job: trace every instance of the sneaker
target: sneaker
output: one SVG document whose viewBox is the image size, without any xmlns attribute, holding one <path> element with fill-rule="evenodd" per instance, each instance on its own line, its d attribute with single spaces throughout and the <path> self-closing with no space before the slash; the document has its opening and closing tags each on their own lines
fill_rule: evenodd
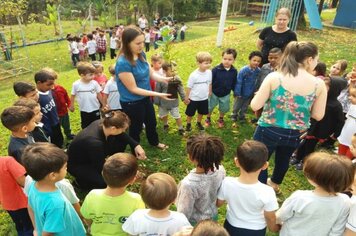
<svg viewBox="0 0 356 236">
<path fill-rule="evenodd" d="M 300 163 L 300 162 L 297 158 L 292 156 L 292 158 L 290 160 L 289 164 L 292 165 L 296 165 Z"/>
<path fill-rule="evenodd" d="M 206 118 L 205 122 L 205 126 L 208 127 L 211 125 L 211 119 L 210 118 Z"/>
<path fill-rule="evenodd" d="M 302 171 L 303 169 L 303 163 L 301 162 L 295 165 L 296 169 L 297 170 Z"/>
<path fill-rule="evenodd" d="M 178 130 L 179 135 L 180 135 L 184 136 L 185 132 L 183 128 Z"/>
<path fill-rule="evenodd" d="M 201 123 L 199 122 L 197 122 L 197 127 L 200 131 L 204 131 L 205 130 Z"/>
<path fill-rule="evenodd" d="M 218 126 L 219 128 L 223 128 L 224 126 L 224 120 L 223 119 L 219 119 L 218 122 Z"/>
<path fill-rule="evenodd" d="M 191 125 L 190 123 L 187 123 L 186 127 L 186 131 L 189 132 L 192 130 Z"/>
<path fill-rule="evenodd" d="M 163 127 L 164 131 L 168 131 L 169 127 L 168 123 L 167 125 L 164 125 Z"/>
</svg>

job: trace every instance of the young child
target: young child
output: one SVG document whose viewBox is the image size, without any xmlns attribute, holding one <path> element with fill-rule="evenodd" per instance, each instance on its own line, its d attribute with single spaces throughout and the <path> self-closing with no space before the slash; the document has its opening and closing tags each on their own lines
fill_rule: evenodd
<svg viewBox="0 0 356 236">
<path fill-rule="evenodd" d="M 120 103 L 120 95 L 118 91 L 117 83 L 115 79 L 115 65 L 111 65 L 110 67 L 109 65 L 109 72 L 111 76 L 110 80 L 108 80 L 103 91 L 103 99 L 104 107 L 108 107 L 108 109 L 116 111 L 117 110 L 122 110 L 122 107 Z"/>
<path fill-rule="evenodd" d="M 56 187 L 55 183 L 63 179 L 67 172 L 67 156 L 65 152 L 57 147 L 49 143 L 35 143 L 25 148 L 23 156 L 23 163 L 27 172 L 34 180 L 30 185 L 27 191 L 28 199 L 28 206 L 29 214 L 34 225 L 37 235 L 73 235 L 84 236 L 86 233 L 83 225 L 75 210 L 71 204 L 63 195 L 60 190 Z"/>
<path fill-rule="evenodd" d="M 245 116 L 249 105 L 252 98 L 254 94 L 255 90 L 256 81 L 260 71 L 260 68 L 258 67 L 262 60 L 262 53 L 258 51 L 254 51 L 249 54 L 248 60 L 249 58 L 249 64 L 243 67 L 238 74 L 237 79 L 236 85 L 234 91 L 234 96 L 235 98 L 233 106 L 233 111 L 231 117 L 232 121 L 235 122 L 239 119 L 239 121 L 243 122 L 247 119 Z"/>
<path fill-rule="evenodd" d="M 185 33 L 188 27 L 186 26 L 184 22 L 181 23 L 180 34 L 180 40 L 183 41 L 185 40 Z"/>
<path fill-rule="evenodd" d="M 76 43 L 77 41 L 77 45 L 79 52 L 79 61 L 83 61 L 85 58 L 85 45 L 81 37 L 75 37 Z"/>
<path fill-rule="evenodd" d="M 324 80 L 326 76 L 326 64 L 323 62 L 318 62 L 315 68 L 314 67 L 313 75 L 320 78 Z"/>
<path fill-rule="evenodd" d="M 339 142 L 338 153 L 338 154 L 342 155 L 346 155 L 348 158 L 352 159 L 353 157 L 350 151 L 351 142 L 351 138 L 356 131 L 356 85 L 355 83 L 351 83 L 349 89 L 349 97 L 351 105 L 346 115 L 347 118 L 341 132 L 340 136 L 337 138 Z"/>
<path fill-rule="evenodd" d="M 106 50 L 107 44 L 105 35 L 104 31 L 101 30 L 99 31 L 99 35 L 96 39 L 97 49 L 97 51 L 99 55 L 99 61 L 105 60 L 106 54 Z"/>
<path fill-rule="evenodd" d="M 177 186 L 175 180 L 170 175 L 163 173 L 153 173 L 142 184 L 140 193 L 144 202 L 149 209 L 140 209 L 131 214 L 122 227 L 123 231 L 131 235 L 172 235 L 181 230 L 182 227 L 190 225 L 185 215 L 178 212 L 170 211 L 169 208 L 176 198 L 177 196 Z"/>
<path fill-rule="evenodd" d="M 129 216 L 137 209 L 144 209 L 145 206 L 139 194 L 127 191 L 126 187 L 134 182 L 136 177 L 138 166 L 136 158 L 132 155 L 127 153 L 117 153 L 108 158 L 104 164 L 102 173 L 104 180 L 107 185 L 106 189 L 95 189 L 89 192 L 84 201 L 81 210 L 82 214 L 91 226 L 91 231 L 92 235 L 123 235 L 125 234 L 122 228 L 122 225 Z"/>
<path fill-rule="evenodd" d="M 96 62 L 92 62 L 92 64 L 95 68 L 94 76 L 93 80 L 94 80 L 100 85 L 102 92 L 104 89 L 107 82 L 107 78 L 105 74 L 103 74 L 104 70 L 104 68 L 101 62 L 99 61 L 94 61 Z M 101 93 L 103 96 L 103 92 Z"/>
<path fill-rule="evenodd" d="M 256 91 L 259 90 L 260 87 L 263 81 L 266 77 L 269 74 L 277 70 L 279 65 L 279 61 L 282 54 L 282 50 L 279 48 L 273 48 L 269 51 L 268 58 L 269 63 L 264 64 L 261 68 L 261 70 L 257 78 L 256 83 Z"/>
<path fill-rule="evenodd" d="M 91 64 L 87 62 L 80 62 L 77 67 L 78 73 L 81 78 L 73 83 L 71 95 L 71 100 L 72 102 L 69 108 L 70 112 L 74 112 L 74 102 L 76 97 L 79 105 L 80 114 L 81 120 L 81 128 L 83 129 L 96 120 L 100 119 L 100 104 L 103 104 L 102 99 L 101 93 L 101 88 L 99 84 L 95 81 L 93 79 L 95 71 L 95 67 Z"/>
<path fill-rule="evenodd" d="M 150 32 L 149 28 L 147 28 L 144 30 L 145 44 L 145 52 L 149 52 L 150 50 L 150 43 L 151 41 L 150 36 Z"/>
<path fill-rule="evenodd" d="M 74 37 L 70 37 L 68 40 L 70 43 L 71 57 L 73 66 L 76 67 L 76 65 L 79 61 L 80 60 L 79 55 L 80 52 L 78 46 L 78 42 L 77 38 L 79 38 L 76 36 Z"/>
<path fill-rule="evenodd" d="M 211 89 L 212 77 L 212 73 L 210 69 L 211 65 L 212 59 L 211 55 L 207 52 L 198 52 L 196 57 L 198 68 L 190 74 L 188 81 L 186 92 L 186 97 L 184 102 L 187 106 L 185 113 L 187 116 L 187 122 L 186 131 L 191 131 L 191 121 L 196 111 L 198 111 L 197 122 L 197 126 L 200 131 L 205 130 L 201 123 L 203 115 L 207 115 L 209 113 L 208 108 L 208 98 L 211 94 L 212 88 Z"/>
<path fill-rule="evenodd" d="M 170 113 L 175 120 L 178 127 L 178 132 L 180 135 L 184 135 L 184 129 L 182 124 L 182 120 L 179 111 L 179 105 L 178 94 L 183 102 L 185 98 L 185 92 L 180 77 L 174 74 L 172 64 L 166 62 L 162 64 L 162 68 L 164 72 L 166 77 L 173 77 L 173 80 L 167 83 L 157 82 L 156 86 L 155 91 L 163 93 L 170 93 L 173 95 L 170 97 L 174 100 L 165 100 L 158 97 L 154 97 L 154 104 L 158 105 L 159 111 L 159 118 L 163 121 L 164 125 L 163 129 L 167 132 L 169 127 L 168 122 L 168 114 Z M 177 94 L 172 94 L 174 92 Z"/>
<path fill-rule="evenodd" d="M 39 91 L 39 101 L 43 115 L 41 122 L 44 124 L 43 128 L 45 131 L 47 136 L 49 136 L 52 143 L 61 148 L 63 145 L 63 136 L 61 130 L 60 124 L 55 102 L 53 96 L 52 89 L 54 85 L 55 77 L 52 69 L 48 70 L 50 68 L 44 68 L 35 74 L 34 78 L 36 83 L 37 90 Z"/>
<path fill-rule="evenodd" d="M 268 167 L 268 151 L 266 146 L 262 143 L 252 140 L 248 140 L 238 146 L 235 159 L 235 164 L 240 170 L 240 175 L 238 178 L 232 177 L 226 177 L 223 181 L 218 194 L 217 207 L 227 202 L 228 206 L 224 226 L 230 235 L 266 235 L 266 225 L 272 233 L 279 231 L 279 226 L 275 224 L 276 219 L 275 212 L 278 208 L 278 202 L 274 191 L 272 187 L 261 183 L 258 179 L 260 172 Z"/>
<path fill-rule="evenodd" d="M 219 114 L 218 127 L 220 128 L 224 127 L 224 116 L 230 109 L 230 93 L 234 90 L 236 82 L 237 72 L 233 64 L 236 59 L 237 55 L 236 49 L 229 48 L 224 50 L 222 54 L 222 63 L 212 69 L 212 93 L 209 99 L 209 113 L 205 121 L 205 125 L 208 127 L 211 123 L 211 115 L 215 107 L 219 104 Z"/>
<path fill-rule="evenodd" d="M 4 127 L 11 131 L 10 141 L 8 147 L 8 155 L 14 157 L 18 163 L 22 163 L 22 157 L 23 149 L 28 145 L 34 142 L 33 137 L 29 133 L 34 130 L 35 126 L 36 126 L 35 121 L 35 114 L 30 108 L 22 106 L 13 106 L 5 109 L 1 114 L 1 121 Z"/>
<path fill-rule="evenodd" d="M 110 58 L 112 59 L 116 58 L 116 51 L 118 48 L 118 38 L 117 38 L 115 33 L 112 33 L 111 37 L 110 38 Z"/>
<path fill-rule="evenodd" d="M 36 102 L 31 99 L 23 98 L 18 99 L 13 105 L 14 106 L 22 106 L 30 108 L 33 112 L 35 116 L 35 121 L 36 125 L 34 129 L 30 134 L 33 138 L 34 142 L 50 142 L 50 137 L 47 136 L 43 128 L 43 123 L 41 123 L 41 121 L 43 114 L 42 114 L 40 105 Z"/>
<path fill-rule="evenodd" d="M 346 60 L 338 60 L 331 66 L 329 76 L 332 77 L 343 77 L 344 74 L 347 68 L 348 63 L 347 62 Z"/>
<path fill-rule="evenodd" d="M 25 82 L 21 82 L 15 82 L 13 86 L 14 91 L 17 96 L 21 98 L 29 98 L 35 101 L 36 102 L 38 102 L 39 96 L 38 92 L 35 85 L 31 83 Z"/>
<path fill-rule="evenodd" d="M 151 67 L 155 73 L 159 74 L 160 75 L 164 75 L 162 68 L 162 62 L 163 60 L 161 55 L 157 54 L 153 54 L 151 57 Z M 152 92 L 153 91 L 155 91 L 156 81 L 152 79 L 150 79 L 150 84 Z"/>
<path fill-rule="evenodd" d="M 347 81 L 348 87 L 347 85 L 344 89 L 340 94 L 338 98 L 343 107 L 343 111 L 345 115 L 347 115 L 346 114 L 350 108 L 351 102 L 350 104 L 349 95 L 349 87 L 351 83 L 351 81 L 356 81 L 356 63 L 354 63 L 353 67 L 352 72 L 346 75 L 345 78 Z"/>
<path fill-rule="evenodd" d="M 8 156 L 6 157 L 0 157 L 0 202 L 2 209 L 6 210 L 9 214 L 15 224 L 18 235 L 32 235 L 34 229 L 33 228 L 31 220 L 28 213 L 27 206 L 27 198 L 24 193 L 21 187 L 23 187 L 25 182 L 25 174 L 26 172 L 23 166 L 16 161 L 13 157 Z"/>
<path fill-rule="evenodd" d="M 88 51 L 88 54 L 92 61 L 96 61 L 96 56 L 97 44 L 93 36 L 93 34 L 88 34 L 87 37 L 89 41 L 87 43 L 86 47 Z"/>
<path fill-rule="evenodd" d="M 194 225 L 200 221 L 206 219 L 210 219 L 217 220 L 217 210 L 216 203 L 218 191 L 226 173 L 224 168 L 221 164 L 224 154 L 224 146 L 221 140 L 217 137 L 202 134 L 189 138 L 187 142 L 187 152 L 190 160 L 196 167 L 180 182 L 179 187 L 178 196 L 176 201 L 177 211 L 184 213 L 192 225 Z"/>
<path fill-rule="evenodd" d="M 351 201 L 350 212 L 347 221 L 345 231 L 343 235 L 346 236 L 355 236 L 356 234 L 356 177 L 355 175 L 354 181 L 351 187 L 352 196 L 351 197 Z M 356 157 L 356 133 L 355 133 L 352 138 L 352 145 L 350 148 L 350 150 L 354 158 Z M 353 162 L 354 170 L 355 168 L 355 161 L 351 161 Z M 356 175 L 356 171 L 355 169 L 355 173 Z"/>
<path fill-rule="evenodd" d="M 276 214 L 277 218 L 277 222 L 283 224 L 279 235 L 342 235 L 345 229 L 345 224 L 349 213 L 350 201 L 349 197 L 341 192 L 349 188 L 353 182 L 354 178 L 354 169 L 350 160 L 340 156 L 332 154 L 320 152 L 315 152 L 306 159 L 304 166 L 304 174 L 309 182 L 314 188 L 314 190 L 299 190 L 293 193 L 290 197 L 286 199 L 281 207 Z"/>
</svg>

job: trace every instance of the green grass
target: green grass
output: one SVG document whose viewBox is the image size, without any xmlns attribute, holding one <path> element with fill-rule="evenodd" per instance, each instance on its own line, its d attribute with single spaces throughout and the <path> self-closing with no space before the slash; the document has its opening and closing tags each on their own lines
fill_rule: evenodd
<svg viewBox="0 0 356 236">
<path fill-rule="evenodd" d="M 258 35 L 255 31 L 261 25 L 250 26 L 245 23 L 255 18 L 232 18 L 227 20 L 227 25 L 237 25 L 237 30 L 225 33 L 223 47 L 218 49 L 215 45 L 218 21 L 214 20 L 206 22 L 188 23 L 191 28 L 186 32 L 187 41 L 183 43 L 178 43 L 174 46 L 173 53 L 178 65 L 178 73 L 185 82 L 189 75 L 196 67 L 195 56 L 198 51 L 209 51 L 213 57 L 213 65 L 220 63 L 222 48 L 233 47 L 238 50 L 238 56 L 235 65 L 238 69 L 247 64 L 248 53 L 256 49 L 255 45 Z M 33 81 L 34 72 L 45 66 L 51 67 L 60 73 L 58 83 L 70 91 L 72 83 L 78 78 L 77 71 L 71 66 L 66 41 L 59 42 L 33 46 L 17 50 L 16 53 L 28 53 L 33 71 L 31 73 L 0 81 L 0 111 L 9 106 L 17 99 L 12 90 L 12 84 L 16 81 Z M 194 166 L 188 161 L 185 149 L 186 138 L 178 135 L 174 121 L 170 119 L 170 129 L 169 133 L 164 133 L 162 123 L 158 121 L 158 129 L 160 140 L 171 147 L 165 151 L 160 151 L 149 146 L 144 135 L 142 139 L 142 145 L 146 151 L 149 160 L 140 161 L 140 170 L 147 175 L 159 171 L 168 173 L 174 177 L 178 183 Z M 326 28 L 322 31 L 307 30 L 298 32 L 298 40 L 309 40 L 315 42 L 320 48 L 320 60 L 324 61 L 329 67 L 333 62 L 339 59 L 346 59 L 352 62 L 356 61 L 355 54 L 350 48 L 353 43 L 353 32 L 336 29 Z M 227 117 L 225 129 L 216 128 L 217 113 L 212 116 L 212 127 L 207 129 L 207 133 L 221 137 L 225 144 L 226 150 L 224 165 L 229 175 L 237 176 L 238 172 L 233 163 L 233 158 L 236 147 L 246 139 L 251 139 L 255 127 L 248 123 L 232 129 L 232 124 Z M 281 187 L 284 194 L 283 198 L 287 197 L 297 189 L 305 189 L 310 188 L 302 173 L 290 168 Z M 14 233 L 14 229 L 9 218 L 5 212 L 0 213 L 0 235 L 10 235 Z M 4 127 L 0 126 L 0 156 L 7 155 L 7 148 L 9 133 Z M 75 113 L 70 113 L 72 129 L 76 134 L 80 129 L 78 108 Z M 220 222 L 224 220 L 225 208 L 220 208 L 219 213 Z M 104 63 L 106 75 L 108 66 L 115 61 L 108 59 Z M 181 103 L 180 108 L 184 120 L 185 105 Z M 138 190 L 140 184 L 135 184 L 129 189 Z M 85 197 L 85 192 L 77 192 L 81 199 Z M 37 34 L 35 27 L 27 35 Z M 253 115 L 249 113 L 247 118 L 251 119 Z M 147 56 L 148 58 L 153 54 L 152 50 Z M 73 22 L 73 32 L 75 27 L 77 23 Z M 193 126 L 193 133 L 198 133 Z M 273 159 L 270 164 L 273 166 Z"/>
</svg>

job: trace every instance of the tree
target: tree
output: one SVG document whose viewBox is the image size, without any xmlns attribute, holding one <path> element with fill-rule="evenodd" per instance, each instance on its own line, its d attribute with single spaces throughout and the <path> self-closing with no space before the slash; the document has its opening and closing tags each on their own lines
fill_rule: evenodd
<svg viewBox="0 0 356 236">
<path fill-rule="evenodd" d="M 4 20 L 4 24 L 10 18 L 12 18 L 14 17 L 18 19 L 18 17 L 22 16 L 26 10 L 28 4 L 28 0 L 1 0 L 0 3 L 0 17 Z"/>
<path fill-rule="evenodd" d="M 47 22 L 47 24 L 52 24 L 54 27 L 54 31 L 55 35 L 59 35 L 58 26 L 58 17 L 57 6 L 55 5 L 51 6 L 50 4 L 47 4 L 47 8 L 46 8 L 48 16 L 44 16 L 44 18 Z"/>
<path fill-rule="evenodd" d="M 319 15 L 320 15 L 323 9 L 323 7 L 325 0 L 320 0 L 318 8 Z"/>
</svg>

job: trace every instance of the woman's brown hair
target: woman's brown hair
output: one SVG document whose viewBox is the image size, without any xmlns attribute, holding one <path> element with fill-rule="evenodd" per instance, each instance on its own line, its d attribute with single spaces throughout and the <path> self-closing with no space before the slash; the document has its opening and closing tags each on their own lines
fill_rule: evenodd
<svg viewBox="0 0 356 236">
<path fill-rule="evenodd" d="M 109 111 L 104 114 L 104 119 L 103 117 L 102 123 L 106 128 L 110 127 L 123 128 L 130 125 L 130 120 L 128 116 L 123 112 L 119 111 Z"/>
<path fill-rule="evenodd" d="M 124 55 L 133 67 L 134 66 L 136 65 L 133 54 L 130 47 L 130 43 L 134 40 L 139 36 L 142 35 L 144 36 L 144 34 L 141 29 L 136 26 L 132 25 L 125 27 L 121 37 L 122 47 L 121 45 L 120 55 Z M 141 54 L 140 53 L 139 58 L 140 60 L 145 61 L 145 60 Z"/>
</svg>

